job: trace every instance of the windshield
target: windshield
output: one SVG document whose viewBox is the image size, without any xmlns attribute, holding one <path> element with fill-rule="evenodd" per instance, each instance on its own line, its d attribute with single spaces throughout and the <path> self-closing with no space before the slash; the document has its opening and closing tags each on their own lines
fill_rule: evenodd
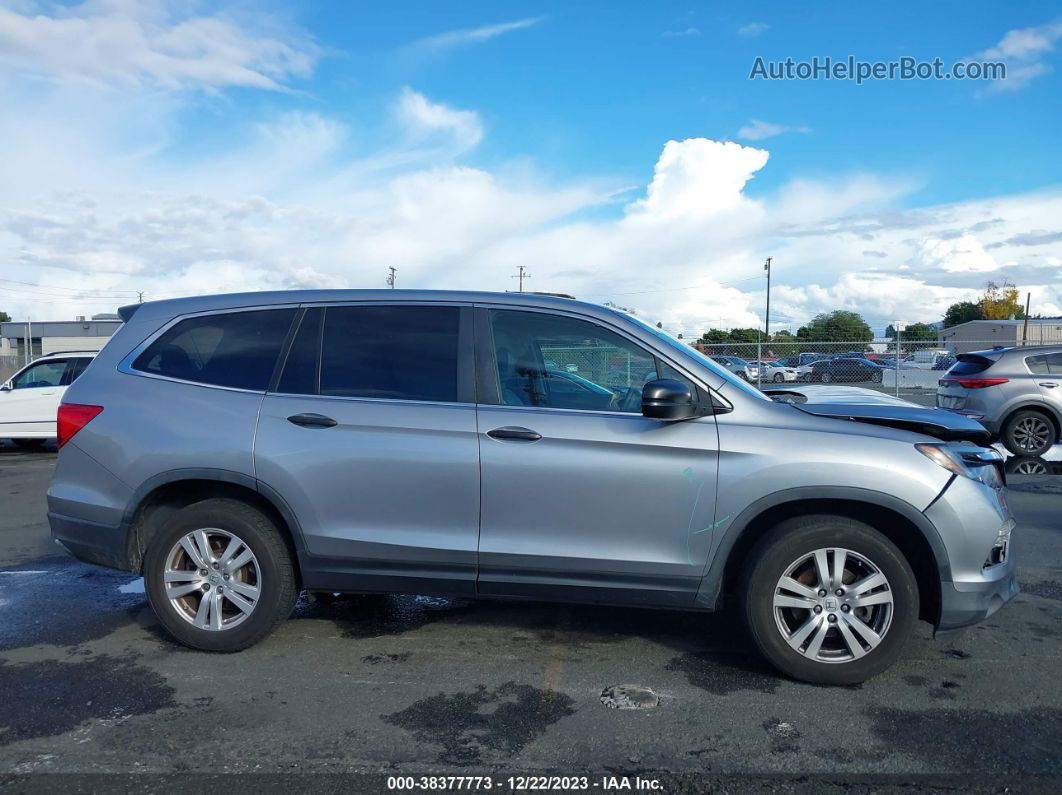
<svg viewBox="0 0 1062 795">
<path fill-rule="evenodd" d="M 692 356 L 705 368 L 737 389 L 763 400 L 771 400 L 766 395 L 720 366 L 695 348 L 673 337 L 662 330 L 647 323 L 632 315 L 616 312 L 627 320 L 632 321 L 664 342 L 669 346 Z"/>
</svg>

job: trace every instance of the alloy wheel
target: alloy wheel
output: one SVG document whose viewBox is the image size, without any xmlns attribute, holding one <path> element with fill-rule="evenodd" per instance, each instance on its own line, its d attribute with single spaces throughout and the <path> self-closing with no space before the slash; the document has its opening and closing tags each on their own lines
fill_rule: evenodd
<svg viewBox="0 0 1062 795">
<path fill-rule="evenodd" d="M 1043 449 L 1050 442 L 1051 429 L 1046 421 L 1034 416 L 1026 416 L 1014 427 L 1013 434 L 1014 441 L 1018 447 L 1025 451 L 1031 452 Z"/>
<path fill-rule="evenodd" d="M 778 580 L 772 599 L 777 628 L 790 647 L 808 659 L 824 663 L 845 663 L 864 657 L 880 644 L 888 631 L 893 617 L 893 592 L 882 570 L 862 554 L 842 548 L 822 548 L 803 555 L 792 563 Z"/>
<path fill-rule="evenodd" d="M 164 580 L 166 596 L 177 614 L 197 628 L 212 631 L 224 631 L 239 625 L 253 612 L 261 596 L 262 582 L 261 568 L 252 550 L 242 539 L 230 532 L 216 528 L 199 528 L 185 535 L 172 547 L 166 558 Z"/>
</svg>

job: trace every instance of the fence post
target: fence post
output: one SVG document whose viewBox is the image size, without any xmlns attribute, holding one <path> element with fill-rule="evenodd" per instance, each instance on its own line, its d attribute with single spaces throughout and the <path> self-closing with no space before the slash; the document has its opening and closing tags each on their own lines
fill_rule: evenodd
<svg viewBox="0 0 1062 795">
<path fill-rule="evenodd" d="M 900 323 L 897 323 L 895 328 L 896 334 L 896 350 L 895 365 L 896 369 L 895 376 L 895 395 L 898 399 L 900 391 L 900 378 L 901 336 L 901 332 L 899 328 Z"/>
</svg>

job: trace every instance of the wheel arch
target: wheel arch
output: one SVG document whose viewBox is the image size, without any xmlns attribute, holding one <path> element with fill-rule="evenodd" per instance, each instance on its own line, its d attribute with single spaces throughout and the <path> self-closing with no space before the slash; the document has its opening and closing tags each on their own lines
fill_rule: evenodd
<svg viewBox="0 0 1062 795">
<path fill-rule="evenodd" d="M 245 502 L 263 511 L 277 526 L 295 561 L 299 561 L 299 554 L 303 547 L 301 530 L 291 509 L 279 494 L 250 476 L 228 470 L 198 469 L 175 470 L 160 474 L 148 480 L 136 491 L 127 508 L 122 523 L 126 533 L 126 553 L 130 571 L 142 571 L 144 554 L 154 534 L 174 512 L 190 504 L 214 497 L 225 497 Z M 295 571 L 301 580 L 298 564 Z"/>
<path fill-rule="evenodd" d="M 817 514 L 835 514 L 866 523 L 881 532 L 900 549 L 911 566 L 918 583 L 921 607 L 920 618 L 936 625 L 940 618 L 941 583 L 951 581 L 951 572 L 946 550 L 938 531 L 924 514 L 913 506 L 890 494 L 852 487 L 810 487 L 785 490 L 768 495 L 753 503 L 728 526 L 718 546 L 696 596 L 696 606 L 714 609 L 733 591 L 746 558 L 763 535 L 782 520 L 795 516 Z"/>
</svg>

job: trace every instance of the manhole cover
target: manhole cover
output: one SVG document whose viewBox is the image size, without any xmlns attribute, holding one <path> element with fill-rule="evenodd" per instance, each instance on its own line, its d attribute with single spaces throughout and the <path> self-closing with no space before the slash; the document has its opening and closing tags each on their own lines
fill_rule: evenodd
<svg viewBox="0 0 1062 795">
<path fill-rule="evenodd" d="M 659 703 L 659 699 L 656 693 L 648 687 L 637 685 L 618 685 L 608 687 L 603 690 L 600 697 L 603 704 L 610 708 L 617 709 L 649 709 L 657 707 Z"/>
</svg>

